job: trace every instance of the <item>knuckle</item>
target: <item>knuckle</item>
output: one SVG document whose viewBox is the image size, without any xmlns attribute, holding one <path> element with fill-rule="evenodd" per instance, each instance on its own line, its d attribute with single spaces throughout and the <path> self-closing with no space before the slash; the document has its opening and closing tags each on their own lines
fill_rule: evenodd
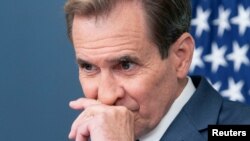
<svg viewBox="0 0 250 141">
<path fill-rule="evenodd" d="M 124 115 L 129 114 L 129 110 L 125 107 L 123 106 L 119 106 L 117 107 L 119 112 Z"/>
</svg>

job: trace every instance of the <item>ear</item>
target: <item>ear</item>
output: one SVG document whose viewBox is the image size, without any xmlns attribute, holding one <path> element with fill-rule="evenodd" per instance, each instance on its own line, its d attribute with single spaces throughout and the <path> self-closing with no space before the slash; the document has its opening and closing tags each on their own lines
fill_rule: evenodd
<svg viewBox="0 0 250 141">
<path fill-rule="evenodd" d="M 183 79 L 181 78 L 186 78 L 187 75 L 189 70 L 190 65 L 192 61 L 192 59 L 194 48 L 194 41 L 192 37 L 189 33 L 183 33 L 172 46 L 172 49 L 175 60 L 175 67 L 176 73 L 178 78 Z"/>
</svg>

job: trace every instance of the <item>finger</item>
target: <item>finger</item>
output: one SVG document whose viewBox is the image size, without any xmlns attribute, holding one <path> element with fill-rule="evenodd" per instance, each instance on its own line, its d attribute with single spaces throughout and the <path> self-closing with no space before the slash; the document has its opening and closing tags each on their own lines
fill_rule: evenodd
<svg viewBox="0 0 250 141">
<path fill-rule="evenodd" d="M 88 141 L 88 138 L 85 137 L 80 134 L 77 134 L 76 139 L 75 141 Z"/>
<path fill-rule="evenodd" d="M 70 132 L 68 136 L 71 140 L 72 139 L 76 138 L 77 132 L 78 127 L 85 122 L 86 122 L 85 119 L 86 118 L 81 118 L 82 116 L 81 115 L 77 117 L 77 118 L 73 123 L 71 127 L 71 128 Z"/>
<path fill-rule="evenodd" d="M 73 123 L 76 125 L 73 125 L 73 126 L 70 132 L 68 137 L 70 138 L 68 139 L 78 139 L 80 141 L 84 140 L 84 141 L 86 140 L 87 141 L 90 136 L 90 132 L 89 131 L 88 126 L 93 118 L 93 116 L 88 116 L 90 117 L 87 117 L 83 119 L 78 120 L 79 122 L 79 124 L 75 124 L 76 122 Z M 81 120 L 83 121 L 80 121 Z"/>
<path fill-rule="evenodd" d="M 72 109 L 78 110 L 82 110 L 92 105 L 100 104 L 102 103 L 98 101 L 93 99 L 84 98 L 80 98 L 76 100 L 70 102 L 69 105 Z"/>
<path fill-rule="evenodd" d="M 76 137 L 76 141 L 88 141 L 88 140 L 90 137 L 90 132 L 88 131 L 87 124 L 82 124 L 78 129 Z"/>
<path fill-rule="evenodd" d="M 76 137 L 77 131 L 80 126 L 85 123 L 88 123 L 90 119 L 94 118 L 94 116 L 99 114 L 107 110 L 107 107 L 104 105 L 98 104 L 100 105 L 94 105 L 86 109 L 76 118 L 72 124 L 70 134 L 69 132 L 69 137 L 70 139 L 74 139 Z"/>
<path fill-rule="evenodd" d="M 88 141 L 88 139 L 87 139 L 81 135 L 79 134 L 77 134 L 75 141 Z"/>
<path fill-rule="evenodd" d="M 76 136 L 78 129 L 78 128 L 84 124 L 88 123 L 89 120 L 93 118 L 93 115 L 89 114 L 88 113 L 87 115 L 85 111 L 81 113 L 75 120 L 72 125 L 71 130 L 69 134 L 69 138 L 72 139 L 74 139 Z"/>
</svg>

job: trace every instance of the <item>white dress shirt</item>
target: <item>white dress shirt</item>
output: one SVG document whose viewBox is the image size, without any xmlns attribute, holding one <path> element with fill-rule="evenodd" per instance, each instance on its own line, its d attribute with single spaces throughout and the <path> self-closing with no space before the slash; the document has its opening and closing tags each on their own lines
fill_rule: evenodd
<svg viewBox="0 0 250 141">
<path fill-rule="evenodd" d="M 143 136 L 138 140 L 142 141 L 159 141 L 169 126 L 181 110 L 183 107 L 187 102 L 193 94 L 195 92 L 196 88 L 195 88 L 193 83 L 190 77 L 188 77 L 188 82 L 185 87 L 181 93 L 173 103 L 170 108 L 169 110 L 162 119 L 156 127 L 151 131 L 147 134 Z"/>
</svg>

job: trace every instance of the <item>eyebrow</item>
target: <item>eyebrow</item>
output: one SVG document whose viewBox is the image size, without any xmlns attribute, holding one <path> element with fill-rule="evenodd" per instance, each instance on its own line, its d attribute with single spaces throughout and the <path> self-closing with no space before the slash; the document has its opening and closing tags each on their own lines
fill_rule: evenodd
<svg viewBox="0 0 250 141">
<path fill-rule="evenodd" d="M 78 65 L 88 64 L 92 64 L 91 63 L 87 61 L 80 58 L 76 58 L 78 59 L 76 61 Z"/>
<path fill-rule="evenodd" d="M 131 55 L 125 55 L 117 57 L 113 58 L 110 58 L 106 60 L 105 61 L 105 62 L 113 64 L 118 63 L 124 61 L 129 61 L 133 62 L 140 63 L 140 61 L 138 57 Z M 76 61 L 78 65 L 89 64 L 94 64 L 89 61 L 85 60 L 81 58 L 77 58 Z"/>
<path fill-rule="evenodd" d="M 107 60 L 107 62 L 111 63 L 115 63 L 125 61 L 139 62 L 139 58 L 135 56 L 129 55 L 124 55 L 122 56 L 110 59 Z"/>
</svg>

